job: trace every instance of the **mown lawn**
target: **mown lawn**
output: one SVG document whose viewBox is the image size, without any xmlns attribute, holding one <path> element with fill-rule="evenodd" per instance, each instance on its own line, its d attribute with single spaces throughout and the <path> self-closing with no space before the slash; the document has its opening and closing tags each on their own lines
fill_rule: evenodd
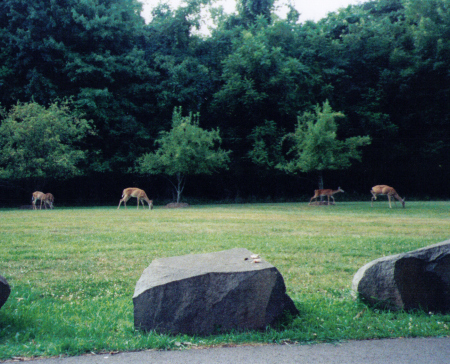
<svg viewBox="0 0 450 364">
<path fill-rule="evenodd" d="M 74 355 L 90 352 L 108 352 L 154 348 L 163 349 L 248 343 L 317 342 L 372 338 L 450 335 L 450 315 L 441 315 L 425 312 L 388 312 L 369 308 L 352 298 L 350 289 L 353 276 L 362 265 L 382 256 L 413 250 L 450 238 L 450 202 L 409 202 L 406 209 L 388 207 L 387 201 L 379 200 L 372 209 L 369 202 L 341 202 L 334 206 L 309 206 L 305 203 L 192 206 L 187 209 L 167 209 L 157 206 L 153 211 L 131 208 L 118 210 L 114 207 L 63 209 L 37 211 L 0 209 L 0 274 L 6 278 L 12 287 L 11 296 L 0 311 L 0 360 L 15 357 Z M 135 285 L 143 270 L 156 258 L 217 251 L 242 247 L 259 254 L 278 269 L 284 277 L 288 292 L 300 311 L 300 315 L 275 328 L 268 328 L 263 332 L 252 331 L 204 337 L 174 336 L 134 331 L 132 298 Z"/>
</svg>

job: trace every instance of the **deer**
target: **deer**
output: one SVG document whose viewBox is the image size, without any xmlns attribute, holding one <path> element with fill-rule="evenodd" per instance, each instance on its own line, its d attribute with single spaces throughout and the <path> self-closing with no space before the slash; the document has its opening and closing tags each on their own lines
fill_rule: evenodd
<svg viewBox="0 0 450 364">
<path fill-rule="evenodd" d="M 42 209 L 42 208 L 43 203 L 46 210 L 47 208 L 47 204 L 52 210 L 53 208 L 54 197 L 51 193 L 43 194 L 45 193 L 39 191 L 35 191 L 32 195 L 32 201 L 33 209 L 36 210 L 36 204 L 37 200 L 40 200 L 40 209 Z"/>
<path fill-rule="evenodd" d="M 321 196 L 327 196 L 328 200 L 328 206 L 330 203 L 330 196 L 333 200 L 333 203 L 335 203 L 335 200 L 333 195 L 340 192 L 345 192 L 339 186 L 337 190 L 327 189 L 318 189 L 314 191 L 314 195 L 310 200 L 309 206 L 310 205 L 311 205 L 313 199 L 316 199 Z"/>
<path fill-rule="evenodd" d="M 141 202 L 143 207 L 145 207 L 143 200 L 144 200 L 148 203 L 149 207 L 149 209 L 153 209 L 153 200 L 150 200 L 147 196 L 144 190 L 137 188 L 133 187 L 131 188 L 127 188 L 123 190 L 122 198 L 119 203 L 118 208 L 119 209 L 123 201 L 126 209 L 126 202 L 132 197 L 137 198 L 137 209 L 139 209 L 139 203 Z"/>
<path fill-rule="evenodd" d="M 46 205 L 47 205 L 51 208 L 49 209 L 53 209 L 54 198 L 53 194 L 49 193 L 46 193 L 44 196 L 44 206 L 46 209 Z"/>
<path fill-rule="evenodd" d="M 378 195 L 387 195 L 388 197 L 389 203 L 389 207 L 392 208 L 391 203 L 391 198 L 394 197 L 394 202 L 397 207 L 395 199 L 399 200 L 402 204 L 402 207 L 405 208 L 405 198 L 402 199 L 398 194 L 394 188 L 386 185 L 377 185 L 373 187 L 372 186 L 371 192 L 372 196 L 371 201 L 371 205 L 373 208 L 373 201 L 376 200 Z"/>
</svg>

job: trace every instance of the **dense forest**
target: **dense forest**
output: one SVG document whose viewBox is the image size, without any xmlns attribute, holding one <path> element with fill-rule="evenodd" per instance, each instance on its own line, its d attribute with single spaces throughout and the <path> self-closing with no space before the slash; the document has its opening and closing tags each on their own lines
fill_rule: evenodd
<svg viewBox="0 0 450 364">
<path fill-rule="evenodd" d="M 0 205 L 10 207 L 29 203 L 33 191 L 53 192 L 56 205 L 118 203 L 123 187 L 141 187 L 158 204 L 176 199 L 176 187 L 183 186 L 183 200 L 194 203 L 200 201 L 308 201 L 317 186 L 345 189 L 338 199 L 370 198 L 370 188 L 376 184 L 387 184 L 395 187 L 401 196 L 412 198 L 449 198 L 446 186 L 450 178 L 450 0 L 375 0 L 342 9 L 317 22 L 303 21 L 300 13 L 292 5 L 285 18 L 279 18 L 274 12 L 274 0 L 237 0 L 237 13 L 227 14 L 208 0 L 188 0 L 176 10 L 163 3 L 153 8 L 151 20 L 147 24 L 141 16 L 142 4 L 136 0 L 1 0 L 0 8 Z M 213 24 L 208 35 L 197 32 L 205 9 L 210 11 Z"/>
</svg>

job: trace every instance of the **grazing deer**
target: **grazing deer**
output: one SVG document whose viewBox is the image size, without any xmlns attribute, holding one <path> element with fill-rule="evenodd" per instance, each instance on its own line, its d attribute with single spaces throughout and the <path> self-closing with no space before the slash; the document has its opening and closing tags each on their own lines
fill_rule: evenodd
<svg viewBox="0 0 450 364">
<path fill-rule="evenodd" d="M 37 191 L 32 193 L 32 201 L 33 209 L 36 210 L 36 201 L 40 199 L 40 209 L 42 209 L 42 205 L 43 203 L 46 210 L 47 208 L 47 204 L 52 210 L 53 208 L 54 196 L 50 193 L 44 194 L 43 192 Z"/>
<path fill-rule="evenodd" d="M 53 209 L 54 197 L 51 193 L 46 193 L 44 196 L 44 205 L 45 209 L 47 204 L 50 208 L 51 209 Z"/>
<path fill-rule="evenodd" d="M 314 191 L 314 195 L 310 200 L 309 206 L 310 205 L 311 205 L 313 199 L 316 199 L 321 196 L 327 196 L 328 200 L 328 206 L 330 203 L 330 196 L 333 200 L 333 203 L 335 203 L 335 199 L 334 199 L 333 195 L 339 192 L 344 192 L 339 186 L 337 190 L 327 189 L 318 189 Z"/>
<path fill-rule="evenodd" d="M 391 203 L 391 198 L 393 197 L 401 202 L 404 209 L 405 205 L 405 198 L 402 199 L 398 194 L 394 188 L 386 185 L 377 185 L 373 187 L 372 186 L 371 192 L 372 196 L 371 201 L 371 205 L 373 208 L 373 201 L 376 200 L 378 195 L 387 195 L 388 197 L 389 203 L 389 207 L 392 208 Z M 396 205 L 396 201 L 394 200 L 395 205 Z"/>
<path fill-rule="evenodd" d="M 118 210 L 120 207 L 122 202 L 124 202 L 125 209 L 126 207 L 126 202 L 132 197 L 137 198 L 137 209 L 139 209 L 139 203 L 141 202 L 144 208 L 144 205 L 145 207 L 143 200 L 144 200 L 148 203 L 149 207 L 149 209 L 153 209 L 153 201 L 149 199 L 144 191 L 138 188 L 127 188 L 123 190 L 122 198 L 119 203 Z"/>
</svg>

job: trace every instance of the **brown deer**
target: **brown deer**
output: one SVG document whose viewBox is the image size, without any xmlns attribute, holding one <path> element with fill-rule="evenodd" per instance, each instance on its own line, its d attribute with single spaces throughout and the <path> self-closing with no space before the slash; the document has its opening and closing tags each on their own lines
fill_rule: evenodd
<svg viewBox="0 0 450 364">
<path fill-rule="evenodd" d="M 44 206 L 46 209 L 46 205 L 47 205 L 51 208 L 49 209 L 53 209 L 54 198 L 53 194 L 49 193 L 46 193 L 44 196 Z"/>
<path fill-rule="evenodd" d="M 372 186 L 371 192 L 372 196 L 371 201 L 371 205 L 373 208 L 373 201 L 376 200 L 378 195 L 387 195 L 388 197 L 389 203 L 389 207 L 392 208 L 391 203 L 391 198 L 393 197 L 401 202 L 404 209 L 405 205 L 405 198 L 402 199 L 398 194 L 394 188 L 386 185 L 377 185 L 373 187 Z M 396 205 L 396 201 L 394 200 L 395 205 Z"/>
<path fill-rule="evenodd" d="M 123 190 L 122 198 L 119 203 L 118 210 L 120 207 L 122 202 L 124 202 L 125 209 L 126 207 L 126 202 L 132 197 L 137 198 L 137 209 L 139 209 L 139 203 L 141 202 L 144 208 L 144 204 L 143 200 L 144 200 L 148 203 L 149 207 L 149 209 L 153 209 L 153 201 L 149 199 L 144 191 L 138 188 L 127 188 Z"/>
<path fill-rule="evenodd" d="M 40 200 L 40 209 L 42 209 L 42 208 L 43 203 L 46 210 L 47 208 L 47 204 L 52 210 L 53 208 L 54 197 L 51 193 L 43 194 L 45 193 L 39 191 L 35 191 L 32 195 L 32 200 L 33 210 L 37 209 L 36 204 L 37 200 Z"/>
<path fill-rule="evenodd" d="M 327 196 L 328 200 L 328 206 L 330 203 L 330 196 L 333 200 L 333 203 L 335 203 L 335 199 L 334 199 L 333 195 L 339 192 L 344 192 L 339 186 L 337 190 L 327 189 L 318 189 L 314 191 L 314 195 L 310 200 L 309 206 L 310 205 L 311 205 L 313 199 L 316 199 L 321 196 Z"/>
</svg>

